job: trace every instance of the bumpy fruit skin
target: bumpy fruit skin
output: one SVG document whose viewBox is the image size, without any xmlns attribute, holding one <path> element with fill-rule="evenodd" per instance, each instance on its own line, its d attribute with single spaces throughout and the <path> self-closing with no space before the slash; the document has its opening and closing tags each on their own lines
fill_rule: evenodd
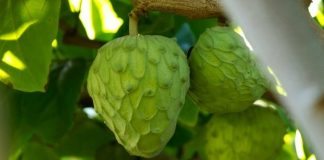
<svg viewBox="0 0 324 160">
<path fill-rule="evenodd" d="M 273 155 L 277 155 L 280 151 L 283 144 L 283 139 L 286 129 L 285 125 L 278 113 L 270 108 L 265 108 L 254 106 L 242 112 L 225 114 L 221 115 L 214 115 L 207 124 L 203 136 L 204 137 L 201 154 L 206 160 L 249 160 L 253 159 L 258 160 L 270 160 L 274 158 Z"/>
<path fill-rule="evenodd" d="M 185 100 L 185 96 L 189 87 L 189 67 L 185 56 L 183 52 L 174 40 L 162 36 L 138 35 L 136 36 L 127 36 L 116 39 L 108 43 L 98 50 L 98 54 L 90 69 L 88 79 L 88 89 L 89 93 L 93 99 L 96 111 L 102 116 L 106 124 L 113 132 L 118 142 L 123 145 L 130 154 L 145 157 L 153 157 L 159 153 L 173 135 L 176 125 L 178 115 L 183 106 Z"/>
<path fill-rule="evenodd" d="M 189 61 L 191 76 L 191 84 L 189 93 L 195 103 L 203 109 L 212 113 L 225 113 L 242 111 L 246 109 L 265 92 L 266 82 L 256 64 L 256 62 L 241 36 L 234 32 L 232 28 L 228 27 L 215 27 L 206 30 L 200 37 L 191 54 Z"/>
</svg>

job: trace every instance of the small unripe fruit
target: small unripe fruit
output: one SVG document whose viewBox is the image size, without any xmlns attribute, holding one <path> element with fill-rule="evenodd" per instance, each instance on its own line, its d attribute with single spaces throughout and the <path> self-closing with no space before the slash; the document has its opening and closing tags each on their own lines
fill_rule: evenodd
<svg viewBox="0 0 324 160">
<path fill-rule="evenodd" d="M 189 69 L 186 58 L 182 50 L 178 46 L 175 40 L 160 36 L 140 35 L 134 36 L 127 36 L 115 39 L 100 48 L 97 56 L 89 72 L 88 83 L 88 89 L 89 93 L 93 99 L 96 111 L 101 115 L 107 125 L 113 132 L 118 142 L 123 145 L 130 154 L 145 157 L 152 157 L 158 154 L 162 150 L 174 133 L 178 115 L 183 106 L 185 100 L 185 96 L 189 87 Z"/>
<path fill-rule="evenodd" d="M 249 160 L 253 159 L 262 160 L 272 160 L 279 152 L 283 144 L 283 137 L 286 131 L 285 124 L 276 111 L 270 108 L 265 108 L 253 106 L 243 112 L 214 115 L 206 125 L 203 135 L 201 154 L 206 160 Z"/>
</svg>

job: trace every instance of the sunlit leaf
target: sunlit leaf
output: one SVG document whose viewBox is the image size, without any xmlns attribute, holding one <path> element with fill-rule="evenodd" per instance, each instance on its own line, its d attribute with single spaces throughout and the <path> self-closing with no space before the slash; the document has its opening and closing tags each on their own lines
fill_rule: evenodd
<svg viewBox="0 0 324 160">
<path fill-rule="evenodd" d="M 81 0 L 68 0 L 70 8 L 71 11 L 74 12 L 79 12 L 80 10 L 81 4 Z"/>
<path fill-rule="evenodd" d="M 87 33 L 88 38 L 91 39 L 109 40 L 112 38 L 113 34 L 117 32 L 119 28 L 123 23 L 123 19 L 119 18 L 117 14 L 115 12 L 113 7 L 109 0 L 83 0 L 81 4 L 80 17 L 80 19 Z"/>
<path fill-rule="evenodd" d="M 310 156 L 309 156 L 307 160 L 316 160 L 316 156 L 313 154 Z"/>
<path fill-rule="evenodd" d="M 0 12 L 0 18 L 1 20 L 0 27 L 0 81 L 1 81 L 7 84 L 12 84 L 15 89 L 26 91 L 44 91 L 44 87 L 47 82 L 47 80 L 51 58 L 51 44 L 56 35 L 58 26 L 58 16 L 60 4 L 60 0 L 4 0 L 0 2 L 1 9 Z"/>
<path fill-rule="evenodd" d="M 295 151 L 294 144 L 295 132 L 288 132 L 290 133 L 286 133 L 286 135 L 284 137 L 284 146 L 283 144 L 282 148 L 279 153 L 276 154 L 278 155 L 274 155 L 274 160 L 294 160 L 298 159 Z"/>
<path fill-rule="evenodd" d="M 323 0 L 322 0 L 319 5 L 318 10 L 316 17 L 317 20 L 319 24 L 323 27 L 324 27 L 324 4 Z"/>
<path fill-rule="evenodd" d="M 299 159 L 305 159 L 306 157 L 305 153 L 304 148 L 303 140 L 301 134 L 299 130 L 296 130 L 295 141 L 295 147 L 297 155 Z"/>
<path fill-rule="evenodd" d="M 321 10 L 323 5 L 322 2 L 323 4 L 322 0 L 312 0 L 311 4 L 309 5 L 308 10 L 311 16 L 314 17 L 315 17 L 322 12 Z"/>
</svg>

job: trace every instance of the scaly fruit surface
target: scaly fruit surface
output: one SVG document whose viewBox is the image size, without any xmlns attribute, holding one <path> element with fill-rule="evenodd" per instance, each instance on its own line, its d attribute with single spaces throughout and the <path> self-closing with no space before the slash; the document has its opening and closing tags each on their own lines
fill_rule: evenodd
<svg viewBox="0 0 324 160">
<path fill-rule="evenodd" d="M 195 103 L 203 109 L 213 113 L 225 113 L 242 111 L 246 109 L 265 92 L 266 82 L 256 64 L 256 62 L 241 36 L 234 32 L 232 28 L 228 27 L 213 27 L 215 28 L 208 29 L 201 35 L 190 56 L 189 64 L 191 71 L 191 84 L 189 93 Z"/>
<path fill-rule="evenodd" d="M 284 122 L 280 117 L 277 112 L 270 108 L 266 108 L 253 106 L 242 112 L 219 115 L 214 115 L 207 124 L 202 137 L 204 138 L 202 147 L 201 154 L 206 160 L 249 160 L 253 159 L 260 160 L 270 160 L 274 158 L 273 155 L 277 155 L 283 144 L 283 137 L 286 131 L 286 128 Z"/>
<path fill-rule="evenodd" d="M 189 87 L 189 69 L 186 58 L 183 52 L 177 44 L 175 40 L 160 36 L 141 35 L 118 38 L 108 43 L 98 50 L 98 54 L 90 69 L 88 79 L 88 87 L 89 93 L 93 99 L 96 111 L 102 116 L 106 124 L 113 132 L 118 142 L 123 145 L 130 154 L 145 157 L 152 157 L 158 154 L 162 150 L 174 133 L 178 115 L 183 106 L 185 100 L 185 96 Z"/>
</svg>

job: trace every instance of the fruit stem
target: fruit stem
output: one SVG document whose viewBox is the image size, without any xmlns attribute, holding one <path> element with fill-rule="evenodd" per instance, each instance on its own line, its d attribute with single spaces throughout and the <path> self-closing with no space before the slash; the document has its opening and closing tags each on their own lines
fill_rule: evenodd
<svg viewBox="0 0 324 160">
<path fill-rule="evenodd" d="M 129 35 L 138 35 L 138 16 L 134 10 L 130 12 L 129 15 Z"/>
</svg>

